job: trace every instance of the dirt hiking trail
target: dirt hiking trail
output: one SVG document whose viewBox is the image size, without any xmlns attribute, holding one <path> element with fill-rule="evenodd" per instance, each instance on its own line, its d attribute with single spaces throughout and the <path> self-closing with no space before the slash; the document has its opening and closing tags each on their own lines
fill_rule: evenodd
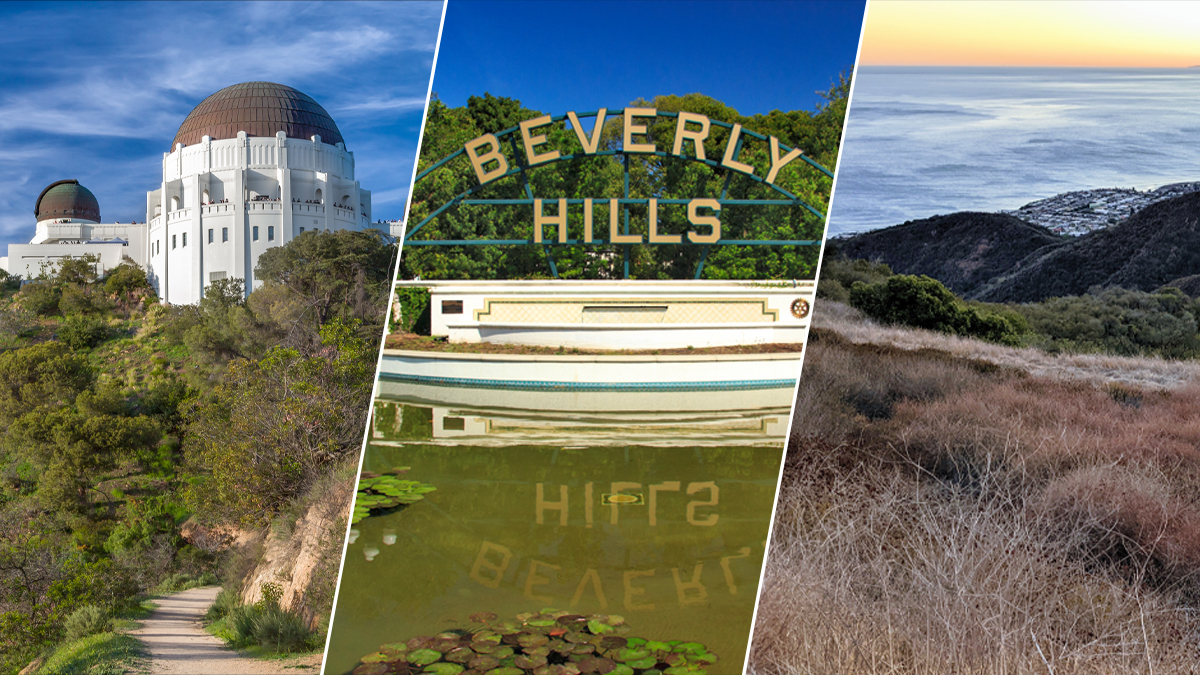
<svg viewBox="0 0 1200 675">
<path fill-rule="evenodd" d="M 226 648 L 221 640 L 204 632 L 199 622 L 220 591 L 220 587 L 203 587 L 168 595 L 156 600 L 158 607 L 138 630 L 130 633 L 145 644 L 149 652 L 151 675 L 267 675 L 317 673 L 320 667 L 321 655 L 307 655 L 285 660 L 262 661 L 243 657 L 236 652 Z"/>
</svg>

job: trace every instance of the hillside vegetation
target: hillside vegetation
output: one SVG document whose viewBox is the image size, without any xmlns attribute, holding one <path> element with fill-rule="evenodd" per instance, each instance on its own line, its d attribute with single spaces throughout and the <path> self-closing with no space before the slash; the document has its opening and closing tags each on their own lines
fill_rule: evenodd
<svg viewBox="0 0 1200 675">
<path fill-rule="evenodd" d="M 877 326 L 846 306 L 827 300 L 819 301 L 799 392 L 753 643 L 751 665 L 755 673 L 1144 673 L 1193 672 L 1200 616 L 1200 367 L 1151 358 L 1051 356 L 1038 349 L 999 346 L 921 330 Z"/>
<path fill-rule="evenodd" d="M 301 508 L 329 491 L 329 478 L 358 460 L 395 250 L 372 234 L 347 232 L 326 235 L 313 232 L 262 255 L 256 273 L 264 286 L 246 296 L 239 282 L 215 281 L 197 306 L 159 305 L 143 271 L 128 262 L 98 279 L 91 259 L 66 259 L 60 269 L 20 288 L 9 282 L 0 303 L 0 476 L 0 672 L 14 673 L 62 641 L 110 632 L 114 618 L 135 610 L 145 595 L 223 579 L 232 593 L 239 589 L 256 553 L 229 547 L 229 534 L 287 526 Z M 325 547 L 325 586 L 286 610 L 294 615 L 327 616 L 333 596 L 328 570 L 337 568 L 341 533 Z"/>
<path fill-rule="evenodd" d="M 884 262 L 897 273 L 928 276 L 938 279 L 958 294 L 970 299 L 994 302 L 1038 302 L 1054 297 L 1083 295 L 1095 288 L 1117 287 L 1149 293 L 1168 285 L 1196 286 L 1183 280 L 1200 273 L 1200 193 L 1191 193 L 1152 204 L 1116 225 L 1074 238 L 1061 237 L 1040 226 L 1032 225 L 1006 215 L 965 212 L 933 217 L 862 234 L 836 242 L 837 249 L 848 257 Z"/>
</svg>

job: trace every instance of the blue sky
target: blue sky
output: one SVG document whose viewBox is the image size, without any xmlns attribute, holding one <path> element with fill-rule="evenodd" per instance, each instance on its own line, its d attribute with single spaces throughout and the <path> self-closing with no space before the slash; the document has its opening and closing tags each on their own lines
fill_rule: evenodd
<svg viewBox="0 0 1200 675">
<path fill-rule="evenodd" d="M 373 215 L 380 219 L 402 218 L 442 12 L 441 2 L 367 3 L 133 3 L 0 3 L 0 18 L 5 28 L 0 44 L 0 175 L 0 256 L 10 243 L 26 242 L 34 233 L 33 206 L 43 187 L 58 179 L 76 178 L 97 196 L 105 222 L 145 220 L 145 192 L 160 187 L 161 157 L 186 115 L 206 96 L 224 87 L 244 81 L 263 80 L 290 85 L 310 95 L 332 114 L 355 157 L 358 181 L 373 195 Z"/>
<path fill-rule="evenodd" d="M 815 92 L 828 90 L 840 72 L 853 68 L 862 21 L 864 2 L 571 2 L 567 3 L 452 0 L 448 7 L 433 90 L 451 107 L 465 105 L 469 96 L 487 93 L 519 99 L 526 107 L 552 114 L 623 106 L 636 99 L 668 94 L 704 93 L 726 103 L 744 115 L 794 109 L 813 109 L 821 99 Z"/>
</svg>

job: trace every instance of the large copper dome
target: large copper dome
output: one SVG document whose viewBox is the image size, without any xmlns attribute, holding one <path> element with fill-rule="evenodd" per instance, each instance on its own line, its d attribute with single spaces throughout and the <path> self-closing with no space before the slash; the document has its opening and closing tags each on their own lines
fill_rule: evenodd
<svg viewBox="0 0 1200 675">
<path fill-rule="evenodd" d="M 56 181 L 45 188 L 39 196 L 35 204 L 35 216 L 38 221 L 55 218 L 71 218 L 87 220 L 99 223 L 101 220 L 98 202 L 95 196 L 86 188 L 73 179 Z"/>
<path fill-rule="evenodd" d="M 224 88 L 207 97 L 186 117 L 173 140 L 171 150 L 179 143 L 190 145 L 198 143 L 207 135 L 214 140 L 236 138 L 239 131 L 245 131 L 248 136 L 270 137 L 283 130 L 289 138 L 306 140 L 318 134 L 322 142 L 332 145 L 344 141 L 334 121 L 324 108 L 309 96 L 291 87 L 267 82 L 248 82 Z"/>
</svg>

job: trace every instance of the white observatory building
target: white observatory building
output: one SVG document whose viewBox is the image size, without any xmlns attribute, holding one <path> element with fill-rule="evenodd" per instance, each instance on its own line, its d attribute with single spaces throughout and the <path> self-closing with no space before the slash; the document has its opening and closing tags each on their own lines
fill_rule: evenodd
<svg viewBox="0 0 1200 675">
<path fill-rule="evenodd" d="M 144 266 L 161 299 L 172 304 L 197 303 L 205 287 L 218 279 L 243 278 L 247 294 L 257 286 L 253 271 L 259 256 L 270 247 L 281 246 L 306 231 L 362 230 L 370 227 L 371 197 L 356 181 L 354 159 L 333 119 L 314 99 L 291 87 L 267 82 L 250 82 L 226 87 L 204 99 L 184 120 L 173 140 L 171 152 L 163 154 L 161 187 L 148 193 L 144 256 L 130 256 Z"/>
</svg>

